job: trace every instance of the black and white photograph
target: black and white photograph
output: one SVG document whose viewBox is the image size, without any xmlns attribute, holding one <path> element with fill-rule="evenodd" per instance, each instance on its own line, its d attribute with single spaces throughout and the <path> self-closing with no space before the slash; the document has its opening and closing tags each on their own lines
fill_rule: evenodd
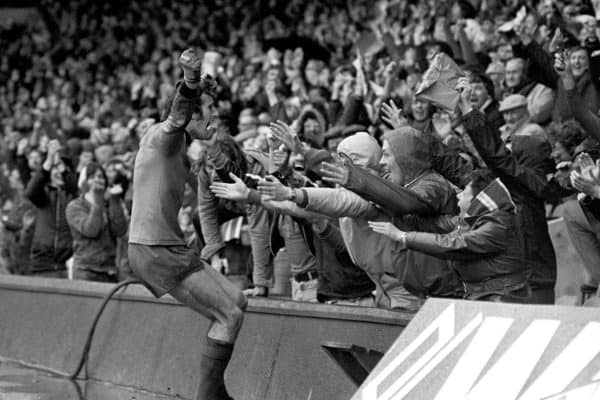
<svg viewBox="0 0 600 400">
<path fill-rule="evenodd" d="M 600 0 L 0 0 L 0 400 L 600 400 Z"/>
</svg>

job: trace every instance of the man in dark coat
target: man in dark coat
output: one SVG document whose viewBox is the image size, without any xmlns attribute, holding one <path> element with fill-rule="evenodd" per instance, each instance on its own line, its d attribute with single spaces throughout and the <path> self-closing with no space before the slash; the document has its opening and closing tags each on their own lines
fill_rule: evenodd
<svg viewBox="0 0 600 400">
<path fill-rule="evenodd" d="M 25 190 L 25 197 L 29 199 L 35 207 L 36 212 L 35 225 L 30 254 L 31 262 L 31 274 L 48 277 L 67 278 L 65 262 L 71 257 L 73 250 L 73 239 L 67 221 L 65 212 L 67 205 L 77 194 L 77 185 L 70 160 L 60 156 L 60 145 L 58 141 L 54 140 L 49 143 L 47 156 L 42 168 L 34 173 L 29 181 Z"/>
<path fill-rule="evenodd" d="M 530 281 L 534 302 L 551 305 L 554 301 L 554 288 L 556 281 L 556 257 L 549 234 L 545 213 L 544 201 L 558 192 L 553 184 L 545 179 L 549 168 L 550 145 L 542 139 L 534 137 L 517 137 L 512 144 L 512 151 L 508 149 L 502 141 L 499 130 L 484 114 L 476 109 L 472 109 L 468 101 L 468 89 L 464 90 L 460 104 L 463 115 L 462 123 L 474 146 L 487 165 L 506 185 L 515 201 L 517 209 L 517 228 L 522 240 L 525 251 L 525 261 L 532 274 Z"/>
</svg>

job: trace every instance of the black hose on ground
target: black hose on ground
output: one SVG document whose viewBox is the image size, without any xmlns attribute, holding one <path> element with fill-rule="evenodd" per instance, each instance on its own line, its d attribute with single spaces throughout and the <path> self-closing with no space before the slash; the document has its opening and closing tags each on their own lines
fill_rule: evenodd
<svg viewBox="0 0 600 400">
<path fill-rule="evenodd" d="M 114 286 L 111 290 L 104 298 L 100 307 L 96 313 L 93 321 L 90 327 L 82 353 L 76 369 L 73 373 L 65 377 L 72 380 L 76 379 L 85 364 L 86 363 L 93 338 L 98 322 L 106 306 L 110 300 L 120 289 L 129 285 L 141 283 L 141 281 L 134 279 L 128 279 L 121 282 Z"/>
<path fill-rule="evenodd" d="M 61 378 L 65 378 L 71 380 L 75 380 L 86 363 L 93 339 L 94 334 L 99 320 L 106 306 L 112 297 L 121 289 L 131 284 L 138 284 L 143 282 L 136 279 L 128 279 L 115 285 L 103 299 L 102 303 L 96 313 L 87 335 L 86 341 L 84 345 L 82 353 L 78 362 L 77 367 L 74 372 L 70 373 L 53 369 L 43 366 L 28 363 L 20 361 L 16 362 L 28 368 L 39 370 Z"/>
</svg>

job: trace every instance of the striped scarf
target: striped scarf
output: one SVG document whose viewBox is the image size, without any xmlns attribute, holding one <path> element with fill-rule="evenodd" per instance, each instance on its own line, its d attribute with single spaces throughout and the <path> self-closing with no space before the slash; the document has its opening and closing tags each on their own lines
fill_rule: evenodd
<svg viewBox="0 0 600 400">
<path fill-rule="evenodd" d="M 508 190 L 504 185 L 499 178 L 496 178 L 471 201 L 471 204 L 465 215 L 465 219 L 477 217 L 499 209 L 516 213 L 516 207 Z"/>
</svg>

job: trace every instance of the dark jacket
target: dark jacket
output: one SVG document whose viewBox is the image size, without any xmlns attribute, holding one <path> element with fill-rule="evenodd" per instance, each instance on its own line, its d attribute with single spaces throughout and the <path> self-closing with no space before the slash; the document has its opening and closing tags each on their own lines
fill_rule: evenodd
<svg viewBox="0 0 600 400">
<path fill-rule="evenodd" d="M 600 142 L 600 118 L 596 115 L 594 111 L 586 107 L 586 100 L 577 92 L 577 88 L 572 90 L 565 90 L 565 94 L 569 107 L 569 115 L 573 117 L 576 121 L 580 123 L 585 130 L 588 136 Z"/>
<path fill-rule="evenodd" d="M 31 250 L 31 272 L 39 272 L 65 269 L 64 263 L 71 257 L 73 241 L 67 221 L 65 212 L 67 204 L 76 196 L 77 190 L 75 176 L 69 172 L 63 174 L 64 186 L 58 189 L 50 186 L 50 172 L 43 170 L 34 173 L 29 182 L 25 191 L 25 196 L 32 202 L 36 209 L 36 221 Z"/>
<path fill-rule="evenodd" d="M 498 129 L 505 124 L 505 122 L 501 112 L 499 110 L 499 104 L 495 99 L 485 108 L 484 112 L 490 124 L 494 127 Z"/>
<path fill-rule="evenodd" d="M 454 215 L 458 213 L 456 194 L 449 183 L 443 176 L 432 170 L 426 171 L 409 185 L 403 186 L 395 184 L 381 177 L 375 176 L 362 168 L 347 162 L 349 176 L 346 188 L 379 205 L 390 214 L 396 216 L 407 214 L 432 215 L 446 214 Z"/>
<path fill-rule="evenodd" d="M 430 143 L 424 134 L 411 127 L 404 127 L 385 135 L 385 139 L 390 143 L 390 147 L 396 160 L 401 160 L 405 175 L 415 177 L 404 186 L 392 183 L 385 179 L 374 175 L 365 169 L 354 165 L 350 162 L 345 162 L 348 169 L 348 179 L 345 187 L 368 200 L 378 204 L 394 216 L 408 214 L 434 215 L 443 214 L 458 214 L 455 192 L 450 183 L 441 175 L 433 170 L 432 157 Z"/>
<path fill-rule="evenodd" d="M 69 203 L 66 209 L 66 217 L 73 236 L 73 260 L 75 268 L 101 272 L 116 271 L 116 239 L 123 236 L 127 232 L 128 224 L 120 198 L 112 195 L 107 205 L 101 208 L 92 206 L 84 197 L 80 196 Z"/>
<path fill-rule="evenodd" d="M 557 267 L 554 249 L 548 231 L 544 202 L 556 196 L 557 186 L 546 180 L 550 151 L 550 147 L 548 143 L 542 140 L 530 137 L 526 138 L 519 138 L 513 142 L 512 153 L 507 149 L 501 139 L 499 131 L 489 124 L 485 116 L 481 112 L 473 111 L 463 118 L 463 123 L 477 150 L 492 172 L 501 179 L 509 190 L 516 204 L 517 210 L 517 221 L 515 228 L 521 237 L 525 251 L 525 262 L 532 273 L 531 282 L 533 288 L 553 288 L 556 282 L 556 271 Z"/>
<path fill-rule="evenodd" d="M 406 243 L 407 247 L 438 257 L 453 260 L 453 266 L 463 282 L 474 283 L 481 282 L 491 279 L 514 274 L 520 274 L 522 283 L 526 282 L 526 268 L 523 263 L 523 256 L 522 247 L 518 235 L 512 234 L 515 224 L 515 207 L 508 191 L 497 178 L 473 199 L 464 219 L 451 233 L 439 234 L 423 232 L 407 232 Z M 437 221 L 443 224 L 454 225 L 448 221 Z"/>
<path fill-rule="evenodd" d="M 461 157 L 456 157 L 457 149 L 451 149 L 444 143 L 436 132 L 430 118 L 424 123 L 411 122 L 411 126 L 416 129 L 420 130 L 429 142 L 432 160 L 432 168 L 453 184 L 459 187 L 465 187 L 468 183 L 469 177 L 473 169 L 473 164 L 465 158 Z"/>
<path fill-rule="evenodd" d="M 515 46 L 515 54 L 529 61 L 529 73 L 532 78 L 538 82 L 548 87 L 557 91 L 556 101 L 554 107 L 552 115 L 554 121 L 562 121 L 571 118 L 570 108 L 568 99 L 560 77 L 553 68 L 554 62 L 553 57 L 533 40 L 528 46 Z M 600 97 L 597 89 L 591 78 L 590 72 L 588 71 L 576 80 L 576 91 L 584 100 L 585 107 L 595 113 L 600 109 Z"/>
</svg>

